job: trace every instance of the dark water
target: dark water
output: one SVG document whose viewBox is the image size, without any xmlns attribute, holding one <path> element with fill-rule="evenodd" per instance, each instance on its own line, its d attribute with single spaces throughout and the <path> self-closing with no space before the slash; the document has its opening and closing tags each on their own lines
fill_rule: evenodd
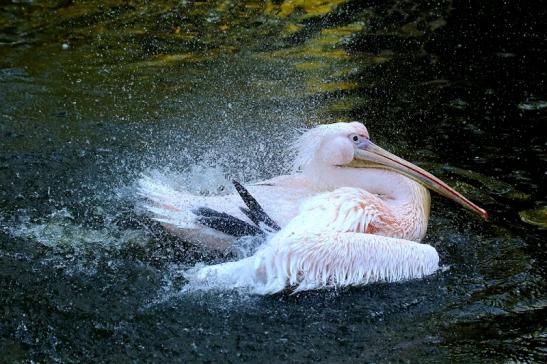
<svg viewBox="0 0 547 364">
<path fill-rule="evenodd" d="M 505 2 L 454 2 L 370 1 L 177 2 L 67 1 L 0 1 L 0 362 L 150 361 L 187 362 L 250 361 L 407 362 L 540 362 L 546 360 L 546 208 L 547 35 L 540 31 L 547 15 L 546 7 Z M 235 292 L 181 293 L 185 283 L 180 271 L 197 263 L 223 260 L 173 238 L 139 212 L 134 185 L 141 173 L 156 173 L 204 192 L 216 190 L 233 177 L 248 181 L 284 172 L 288 158 L 283 152 L 298 127 L 337 120 L 363 120 L 378 144 L 424 166 L 451 183 L 492 214 L 488 223 L 435 195 L 431 223 L 425 242 L 435 246 L 448 269 L 424 280 L 346 290 L 260 297 Z"/>
</svg>

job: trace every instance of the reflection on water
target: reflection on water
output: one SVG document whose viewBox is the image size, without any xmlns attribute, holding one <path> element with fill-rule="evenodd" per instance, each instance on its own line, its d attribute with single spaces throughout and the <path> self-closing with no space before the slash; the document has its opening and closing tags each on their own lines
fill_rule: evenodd
<svg viewBox="0 0 547 364">
<path fill-rule="evenodd" d="M 0 348 L 6 361 L 76 361 L 84 357 L 107 361 L 145 360 L 150 361 L 284 361 L 425 361 L 541 361 L 545 356 L 545 273 L 545 149 L 546 43 L 537 29 L 547 14 L 544 9 L 524 9 L 498 4 L 463 5 L 459 2 L 367 1 L 183 1 L 179 2 L 71 1 L 10 2 L 0 8 L 0 301 L 3 308 L 0 324 Z M 207 253 L 176 239 L 140 214 L 133 184 L 142 173 L 154 173 L 172 183 L 202 194 L 228 192 L 230 179 L 257 180 L 287 171 L 290 156 L 285 153 L 298 128 L 318 123 L 364 119 L 377 143 L 434 172 L 490 211 L 491 221 L 485 224 L 449 202 L 434 196 L 433 214 L 426 242 L 436 247 L 447 270 L 423 281 L 265 298 L 233 292 L 183 294 L 186 282 L 180 272 L 198 262 L 219 262 L 226 258 Z"/>
</svg>

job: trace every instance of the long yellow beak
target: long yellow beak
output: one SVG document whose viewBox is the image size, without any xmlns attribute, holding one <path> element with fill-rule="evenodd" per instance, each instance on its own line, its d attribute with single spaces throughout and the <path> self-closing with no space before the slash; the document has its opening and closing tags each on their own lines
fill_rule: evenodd
<svg viewBox="0 0 547 364">
<path fill-rule="evenodd" d="M 392 170 L 402 174 L 420 183 L 426 187 L 442 195 L 479 214 L 486 220 L 488 219 L 488 213 L 438 178 L 421 168 L 379 147 L 368 140 L 354 150 L 354 160 L 348 165 L 354 167 L 363 167 L 384 168 Z"/>
</svg>

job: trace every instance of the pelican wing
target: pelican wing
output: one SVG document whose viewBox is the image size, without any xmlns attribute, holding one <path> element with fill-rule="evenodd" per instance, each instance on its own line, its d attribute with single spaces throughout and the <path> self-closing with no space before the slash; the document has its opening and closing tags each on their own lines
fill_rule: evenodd
<svg viewBox="0 0 547 364">
<path fill-rule="evenodd" d="M 257 294 L 273 294 L 290 288 L 293 292 L 332 287 L 358 286 L 376 282 L 394 282 L 420 278 L 434 273 L 438 268 L 439 257 L 435 249 L 431 246 L 406 240 L 361 233 L 341 233 L 331 232 L 305 236 L 293 235 L 293 240 L 285 235 L 283 244 L 269 244 L 253 256 L 236 262 L 230 262 L 206 267 L 190 272 L 188 277 L 192 285 L 220 288 L 248 288 Z"/>
<path fill-rule="evenodd" d="M 243 204 L 240 196 L 235 193 L 228 195 L 200 196 L 176 189 L 158 180 L 144 176 L 139 181 L 138 194 L 146 200 L 144 207 L 151 215 L 153 219 L 159 221 L 172 233 L 192 243 L 211 249 L 223 251 L 229 249 L 236 238 L 232 235 L 217 231 L 197 221 L 201 217 L 192 212 L 204 208 L 223 212 L 247 223 L 252 224 L 251 220 L 241 208 Z M 245 186 L 273 220 L 283 226 L 297 214 L 301 201 L 317 192 L 302 177 L 298 176 L 281 176 L 262 182 Z"/>
</svg>

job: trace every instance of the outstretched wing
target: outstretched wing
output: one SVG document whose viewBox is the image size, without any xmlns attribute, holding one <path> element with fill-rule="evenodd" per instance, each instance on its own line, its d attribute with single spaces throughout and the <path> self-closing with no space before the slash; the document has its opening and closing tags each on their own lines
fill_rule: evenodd
<svg viewBox="0 0 547 364">
<path fill-rule="evenodd" d="M 294 236 L 295 241 L 287 241 L 283 245 L 261 253 L 259 269 L 264 283 L 259 290 L 262 293 L 275 293 L 288 286 L 295 291 L 300 291 L 330 287 L 357 286 L 377 282 L 395 282 L 424 277 L 438 270 L 439 257 L 435 249 L 431 246 L 402 239 L 359 233 L 332 233 L 307 235 L 304 239 Z"/>
<path fill-rule="evenodd" d="M 245 287 L 259 294 L 271 294 L 283 291 L 288 288 L 294 292 L 331 287 L 357 286 L 377 282 L 394 282 L 420 278 L 434 273 L 438 268 L 439 257 L 435 249 L 431 246 L 402 239 L 392 238 L 369 234 L 355 233 L 338 233 L 311 234 L 305 237 L 293 235 L 293 241 L 287 239 L 282 245 L 270 244 L 253 256 L 240 261 L 220 264 L 202 268 L 187 274 L 191 284 L 220 288 L 230 288 Z"/>
</svg>

